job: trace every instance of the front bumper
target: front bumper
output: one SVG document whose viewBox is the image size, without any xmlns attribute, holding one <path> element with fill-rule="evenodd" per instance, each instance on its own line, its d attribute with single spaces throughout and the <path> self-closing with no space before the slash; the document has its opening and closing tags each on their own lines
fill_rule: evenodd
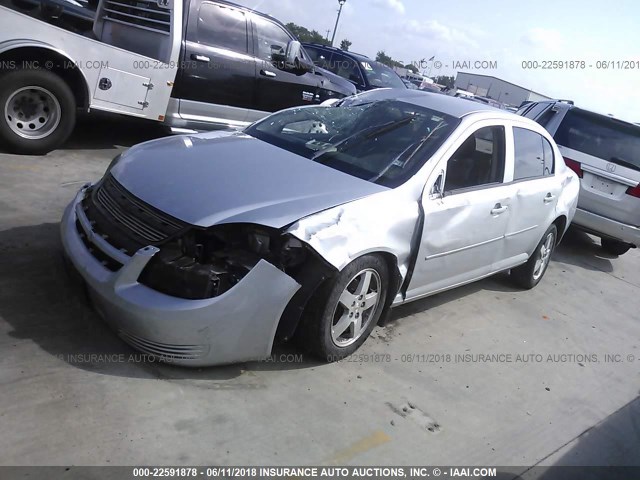
<svg viewBox="0 0 640 480">
<path fill-rule="evenodd" d="M 278 323 L 285 308 L 300 286 L 296 281 L 263 259 L 235 286 L 218 297 L 204 300 L 187 300 L 165 295 L 138 283 L 137 279 L 147 263 L 158 250 L 152 246 L 142 248 L 130 257 L 115 249 L 91 230 L 91 225 L 80 205 L 89 186 L 87 184 L 78 194 L 65 211 L 61 224 L 62 243 L 67 257 L 86 283 L 91 300 L 99 314 L 115 329 L 121 338 L 138 350 L 172 363 L 189 366 L 207 366 L 263 359 L 270 355 Z M 93 246 L 123 265 L 117 272 L 110 271 L 89 252 L 79 235 L 76 222 L 80 224 Z"/>
<path fill-rule="evenodd" d="M 574 225 L 590 233 L 619 240 L 636 246 L 640 246 L 640 228 L 622 223 L 616 221 L 578 208 L 573 221 Z"/>
</svg>

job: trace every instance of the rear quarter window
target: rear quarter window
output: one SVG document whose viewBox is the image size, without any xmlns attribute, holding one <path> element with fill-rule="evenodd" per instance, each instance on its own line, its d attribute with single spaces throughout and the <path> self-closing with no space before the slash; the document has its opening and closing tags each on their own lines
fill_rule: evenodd
<svg viewBox="0 0 640 480">
<path fill-rule="evenodd" d="M 614 163 L 640 170 L 640 128 L 615 119 L 574 108 L 569 111 L 555 134 L 555 140 L 560 145 Z"/>
</svg>

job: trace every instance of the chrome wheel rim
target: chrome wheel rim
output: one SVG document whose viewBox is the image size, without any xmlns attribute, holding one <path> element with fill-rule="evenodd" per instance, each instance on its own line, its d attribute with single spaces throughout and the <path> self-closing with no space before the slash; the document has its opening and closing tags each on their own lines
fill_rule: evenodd
<svg viewBox="0 0 640 480">
<path fill-rule="evenodd" d="M 20 137 L 35 140 L 47 137 L 58 127 L 61 117 L 61 107 L 56 97 L 47 89 L 37 86 L 27 86 L 17 90 L 10 95 L 5 104 L 4 110 L 5 120 L 12 131 Z"/>
<path fill-rule="evenodd" d="M 553 247 L 555 237 L 552 232 L 547 235 L 545 240 L 542 244 L 539 250 L 538 254 L 538 258 L 535 263 L 533 275 L 534 280 L 540 279 L 544 273 L 549 263 Z"/>
<path fill-rule="evenodd" d="M 339 347 L 346 347 L 354 343 L 362 336 L 369 326 L 375 314 L 380 299 L 381 281 L 378 272 L 372 269 L 365 269 L 354 275 L 340 296 L 332 317 L 331 336 L 335 345 Z"/>
</svg>

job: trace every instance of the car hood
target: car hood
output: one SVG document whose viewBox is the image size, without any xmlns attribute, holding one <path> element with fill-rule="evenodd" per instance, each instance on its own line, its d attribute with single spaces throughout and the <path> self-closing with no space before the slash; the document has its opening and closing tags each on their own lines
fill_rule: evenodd
<svg viewBox="0 0 640 480">
<path fill-rule="evenodd" d="M 284 227 L 308 215 L 366 196 L 387 190 L 387 188 L 343 173 L 239 132 L 212 132 L 204 134 L 167 137 L 138 145 L 128 150 L 111 170 L 113 177 L 136 197 L 156 208 L 185 222 L 204 227 L 227 223 L 253 223 L 278 228 Z"/>
</svg>

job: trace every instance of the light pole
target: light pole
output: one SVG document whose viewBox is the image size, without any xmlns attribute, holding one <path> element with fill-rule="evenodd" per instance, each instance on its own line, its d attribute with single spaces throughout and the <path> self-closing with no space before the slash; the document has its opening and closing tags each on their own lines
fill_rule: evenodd
<svg viewBox="0 0 640 480">
<path fill-rule="evenodd" d="M 336 34 L 341 14 L 342 10 L 343 7 L 346 2 L 346 0 L 338 0 L 338 2 L 340 6 L 337 17 L 335 25 L 333 32 L 331 43 L 331 46 L 335 45 L 334 44 Z"/>
</svg>

